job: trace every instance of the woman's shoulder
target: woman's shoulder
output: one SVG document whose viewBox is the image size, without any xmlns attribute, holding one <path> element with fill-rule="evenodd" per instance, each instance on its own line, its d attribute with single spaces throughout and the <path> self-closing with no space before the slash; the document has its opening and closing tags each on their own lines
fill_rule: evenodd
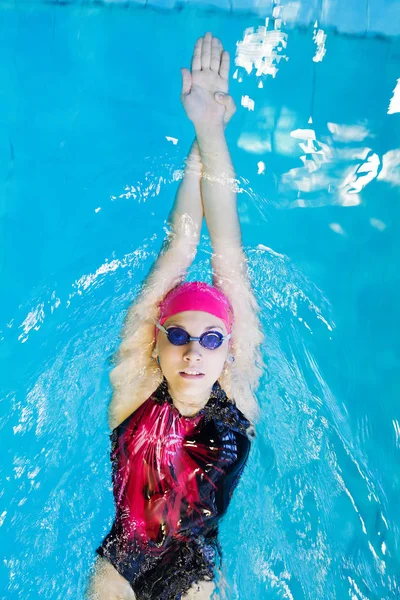
<svg viewBox="0 0 400 600">
<path fill-rule="evenodd" d="M 157 388 L 160 380 L 159 373 L 150 369 L 142 369 L 138 374 L 133 384 L 127 385 L 123 378 L 116 386 L 108 410 L 108 420 L 111 431 L 119 427 L 132 417 L 143 404 L 154 392 Z M 134 369 L 134 364 L 132 370 Z"/>
<path fill-rule="evenodd" d="M 138 414 L 143 412 L 145 410 L 146 406 L 151 399 L 151 396 L 137 408 L 128 416 L 120 423 L 113 428 L 110 435 L 111 438 L 117 438 L 124 432 L 128 429 L 133 419 L 138 416 Z"/>
<path fill-rule="evenodd" d="M 141 419 L 146 413 L 155 403 L 159 403 L 156 395 L 157 389 L 143 402 L 127 417 L 113 429 L 110 435 L 112 439 L 120 437 L 123 433 L 130 429 L 135 429 L 139 423 Z"/>
</svg>

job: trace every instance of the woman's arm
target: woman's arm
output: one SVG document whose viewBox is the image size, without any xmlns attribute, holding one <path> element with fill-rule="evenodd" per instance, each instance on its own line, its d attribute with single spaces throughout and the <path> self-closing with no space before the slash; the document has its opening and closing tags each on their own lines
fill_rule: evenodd
<svg viewBox="0 0 400 600">
<path fill-rule="evenodd" d="M 198 141 L 201 160 L 203 167 L 203 176 L 201 182 L 201 189 L 203 205 L 208 229 L 215 252 L 224 251 L 240 250 L 242 246 L 241 231 L 237 210 L 237 201 L 235 173 L 225 136 L 223 124 L 218 127 L 209 128 L 206 122 L 196 126 L 196 137 Z"/>
<path fill-rule="evenodd" d="M 167 291 L 184 279 L 187 269 L 191 264 L 195 256 L 200 237 L 203 215 L 203 209 L 200 190 L 200 183 L 202 172 L 202 168 L 197 140 L 194 140 L 189 154 L 185 162 L 184 176 L 179 186 L 173 206 L 168 218 L 168 224 L 169 230 L 159 255 L 143 285 L 142 293 L 149 299 L 149 295 L 160 300 Z"/>
</svg>

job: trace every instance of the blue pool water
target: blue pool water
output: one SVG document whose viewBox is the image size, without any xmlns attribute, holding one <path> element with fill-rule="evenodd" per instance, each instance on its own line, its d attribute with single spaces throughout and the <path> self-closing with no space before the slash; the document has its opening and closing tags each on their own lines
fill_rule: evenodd
<svg viewBox="0 0 400 600">
<path fill-rule="evenodd" d="M 239 209 L 250 270 L 266 336 L 264 354 L 267 367 L 258 395 L 263 412 L 250 461 L 220 530 L 230 599 L 392 599 L 400 597 L 400 440 L 398 308 L 399 292 L 400 109 L 394 91 L 399 76 L 399 39 L 344 36 L 317 28 L 286 28 L 282 23 L 269 65 L 273 73 L 256 76 L 256 71 L 232 64 L 231 92 L 239 109 L 227 132 L 240 187 Z M 194 41 L 207 30 L 222 39 L 233 60 L 249 59 L 246 29 L 265 25 L 266 20 L 187 9 L 169 13 L 115 6 L 27 5 L 11 2 L 0 6 L 1 243 L 3 250 L 1 281 L 0 356 L 2 365 L 0 530 L 3 559 L 0 565 L 1 599 L 83 599 L 94 552 L 114 517 L 110 476 L 107 407 L 110 396 L 108 375 L 124 315 L 161 246 L 164 226 L 194 133 L 180 105 L 180 67 L 189 66 Z M 208 280 L 209 243 L 205 229 L 202 246 L 188 276 Z M 261 51 L 252 49 L 254 62 Z"/>
</svg>

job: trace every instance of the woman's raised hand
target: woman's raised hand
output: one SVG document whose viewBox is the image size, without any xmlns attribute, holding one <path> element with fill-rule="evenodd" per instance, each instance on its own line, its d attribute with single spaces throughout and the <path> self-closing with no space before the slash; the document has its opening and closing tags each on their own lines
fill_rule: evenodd
<svg viewBox="0 0 400 600">
<path fill-rule="evenodd" d="M 181 68 L 182 78 L 182 85 L 181 100 L 188 118 L 192 121 L 195 127 L 203 127 L 212 128 L 226 125 L 236 110 L 232 97 L 228 95 L 230 60 L 229 53 L 223 50 L 222 42 L 207 32 L 204 37 L 199 38 L 196 42 L 192 59 L 191 71 L 185 68 Z"/>
</svg>

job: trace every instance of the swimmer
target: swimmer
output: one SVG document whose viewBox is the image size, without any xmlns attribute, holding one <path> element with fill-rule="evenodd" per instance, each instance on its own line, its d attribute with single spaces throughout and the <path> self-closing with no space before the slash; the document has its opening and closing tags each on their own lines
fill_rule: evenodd
<svg viewBox="0 0 400 600">
<path fill-rule="evenodd" d="M 113 527 L 96 551 L 98 555 L 86 594 L 89 600 L 204 600 L 216 597 L 215 578 L 221 571 L 221 551 L 218 541 L 218 525 L 227 508 L 247 460 L 258 411 L 254 394 L 261 374 L 260 346 L 262 342 L 256 304 L 249 281 L 238 216 L 234 172 L 224 131 L 236 108 L 228 90 L 230 59 L 219 40 L 208 33 L 196 42 L 190 70 L 182 69 L 181 101 L 196 134 L 169 219 L 169 231 L 161 252 L 126 317 L 116 366 L 110 374 L 113 391 L 109 412 L 113 488 L 116 511 Z M 203 217 L 206 221 L 212 245 L 212 285 L 200 281 L 186 282 L 185 275 L 196 254 Z"/>
</svg>

